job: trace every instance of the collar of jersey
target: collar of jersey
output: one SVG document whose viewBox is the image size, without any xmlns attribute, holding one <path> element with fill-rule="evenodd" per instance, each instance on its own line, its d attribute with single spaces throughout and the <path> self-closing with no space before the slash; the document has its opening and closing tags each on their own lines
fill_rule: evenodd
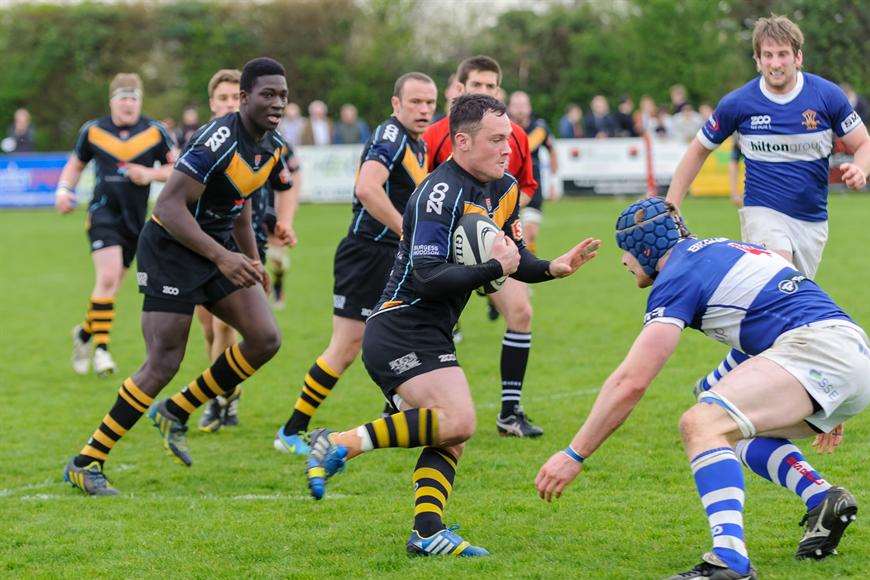
<svg viewBox="0 0 870 580">
<path fill-rule="evenodd" d="M 452 155 L 451 155 L 445 163 L 451 163 L 455 169 L 455 170 L 468 178 L 481 187 L 486 187 L 490 182 L 482 182 L 476 178 L 459 164 L 455 160 Z"/>
<path fill-rule="evenodd" d="M 769 100 L 778 104 L 787 104 L 796 98 L 802 90 L 804 85 L 804 76 L 802 72 L 798 70 L 797 77 L 797 81 L 795 86 L 789 93 L 782 95 L 771 92 L 767 87 L 763 75 L 759 76 L 759 87 L 763 95 Z"/>
</svg>

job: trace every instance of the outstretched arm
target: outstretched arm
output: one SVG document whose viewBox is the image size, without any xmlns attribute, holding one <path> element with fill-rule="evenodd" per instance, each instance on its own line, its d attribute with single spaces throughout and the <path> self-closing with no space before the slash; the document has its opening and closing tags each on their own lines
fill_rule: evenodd
<svg viewBox="0 0 870 580">
<path fill-rule="evenodd" d="M 688 148 L 677 167 L 670 183 L 665 200 L 679 207 L 686 195 L 690 187 L 711 151 L 702 144 L 696 136 L 690 143 Z"/>
<path fill-rule="evenodd" d="M 548 502 L 560 496 L 563 490 L 580 472 L 583 459 L 587 458 L 626 420 L 649 386 L 676 348 L 683 327 L 663 322 L 655 322 L 647 325 L 641 332 L 624 360 L 605 382 L 586 420 L 565 451 L 556 452 L 542 467 L 536 478 L 536 485 L 540 497 Z"/>
</svg>

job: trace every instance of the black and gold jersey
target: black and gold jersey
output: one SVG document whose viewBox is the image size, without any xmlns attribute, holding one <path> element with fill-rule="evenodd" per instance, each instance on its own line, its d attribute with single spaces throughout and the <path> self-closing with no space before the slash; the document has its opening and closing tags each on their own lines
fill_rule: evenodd
<svg viewBox="0 0 870 580">
<path fill-rule="evenodd" d="M 275 131 L 267 131 L 259 141 L 255 141 L 243 126 L 239 112 L 213 120 L 198 130 L 191 139 L 186 149 L 175 164 L 174 168 L 206 186 L 197 202 L 188 207 L 202 230 L 226 246 L 231 238 L 234 219 L 242 212 L 245 201 L 268 183 L 273 190 L 282 191 L 291 188 L 290 175 L 281 159 L 287 146 Z"/>
<path fill-rule="evenodd" d="M 414 270 L 453 261 L 452 248 L 453 234 L 462 216 L 471 213 L 487 215 L 514 240 L 518 248 L 524 248 L 521 228 L 518 216 L 519 196 L 516 178 L 507 173 L 500 179 L 486 183 L 478 181 L 451 158 L 436 168 L 410 198 L 403 219 L 403 236 L 400 242 L 390 279 L 372 316 L 394 309 L 407 308 L 424 322 L 440 327 L 448 334 L 458 319 L 470 295 L 470 291 L 455 295 L 445 295 L 436 299 L 425 297 L 418 287 L 425 282 L 414 275 Z"/>
<path fill-rule="evenodd" d="M 523 127 L 528 136 L 529 148 L 533 164 L 535 170 L 539 170 L 540 158 L 539 159 L 540 148 L 543 146 L 552 151 L 554 145 L 553 140 L 553 136 L 545 120 L 540 118 L 533 118 L 527 126 Z"/>
<path fill-rule="evenodd" d="M 152 119 L 142 116 L 136 124 L 131 126 L 117 126 L 109 115 L 86 123 L 80 129 L 73 154 L 84 164 L 94 160 L 95 184 L 89 208 L 91 225 L 104 225 L 124 228 L 129 235 L 137 236 L 144 223 L 150 189 L 149 185 L 138 185 L 132 182 L 127 175 L 127 167 L 130 162 L 152 168 L 155 161 L 164 164 L 168 162 L 168 155 L 174 145 L 173 139 L 162 124 Z M 107 222 L 98 224 L 94 221 Z"/>
<path fill-rule="evenodd" d="M 391 172 L 383 188 L 397 211 L 403 214 L 408 200 L 415 189 L 426 177 L 428 165 L 425 142 L 420 138 L 413 138 L 395 117 L 391 116 L 375 130 L 365 146 L 360 161 L 360 166 L 367 161 L 375 161 L 384 165 Z M 400 238 L 386 226 L 371 216 L 354 192 L 353 203 L 353 219 L 350 225 L 348 235 L 376 242 L 397 245 Z"/>
</svg>

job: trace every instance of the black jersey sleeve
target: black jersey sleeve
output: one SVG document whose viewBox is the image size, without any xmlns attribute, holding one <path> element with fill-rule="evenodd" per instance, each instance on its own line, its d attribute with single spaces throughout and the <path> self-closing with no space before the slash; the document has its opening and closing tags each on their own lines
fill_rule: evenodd
<svg viewBox="0 0 870 580">
<path fill-rule="evenodd" d="M 213 121 L 201 128 L 192 136 L 186 149 L 176 162 L 175 169 L 180 171 L 202 184 L 206 184 L 212 175 L 226 168 L 231 158 L 232 152 L 237 148 L 237 142 L 230 127 L 224 122 L 219 122 L 226 118 Z"/>
<path fill-rule="evenodd" d="M 74 152 L 77 158 L 83 163 L 87 163 L 94 157 L 94 152 L 89 139 L 89 129 L 95 122 L 91 121 L 83 125 L 79 131 L 75 145 Z"/>
<path fill-rule="evenodd" d="M 484 263 L 470 266 L 448 263 L 432 265 L 421 268 L 414 268 L 413 275 L 419 286 L 419 293 L 427 298 L 438 298 L 448 294 L 466 293 L 502 276 L 504 272 L 501 265 L 495 258 Z"/>
<path fill-rule="evenodd" d="M 405 132 L 400 128 L 399 124 L 391 119 L 383 123 L 376 129 L 363 161 L 376 161 L 382 164 L 391 172 L 396 162 L 401 156 L 407 142 L 407 138 Z"/>
<path fill-rule="evenodd" d="M 526 247 L 519 248 L 520 258 L 520 262 L 516 271 L 510 276 L 522 282 L 531 283 L 537 283 L 553 279 L 549 271 L 550 261 L 538 258 L 530 251 Z"/>
</svg>

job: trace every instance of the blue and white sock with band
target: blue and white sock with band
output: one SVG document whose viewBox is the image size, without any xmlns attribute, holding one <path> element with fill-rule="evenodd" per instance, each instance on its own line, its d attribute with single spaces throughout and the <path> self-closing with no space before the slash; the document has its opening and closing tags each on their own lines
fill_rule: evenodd
<svg viewBox="0 0 870 580">
<path fill-rule="evenodd" d="M 742 574 L 748 573 L 751 565 L 745 545 L 743 525 L 744 483 L 742 468 L 736 455 L 730 447 L 720 447 L 701 452 L 692 459 L 691 464 L 697 488 L 708 517 L 713 543 L 713 552 L 730 568 Z"/>
<path fill-rule="evenodd" d="M 824 499 L 831 486 L 805 459 L 799 448 L 786 439 L 761 437 L 739 441 L 735 449 L 742 462 L 755 473 L 794 492 L 805 504 L 808 511 L 819 505 Z"/>
<path fill-rule="evenodd" d="M 736 349 L 732 349 L 718 367 L 711 372 L 705 377 L 699 380 L 696 388 L 698 392 L 710 390 L 714 386 L 726 375 L 743 362 L 752 357 L 746 354 L 741 351 Z"/>
</svg>

